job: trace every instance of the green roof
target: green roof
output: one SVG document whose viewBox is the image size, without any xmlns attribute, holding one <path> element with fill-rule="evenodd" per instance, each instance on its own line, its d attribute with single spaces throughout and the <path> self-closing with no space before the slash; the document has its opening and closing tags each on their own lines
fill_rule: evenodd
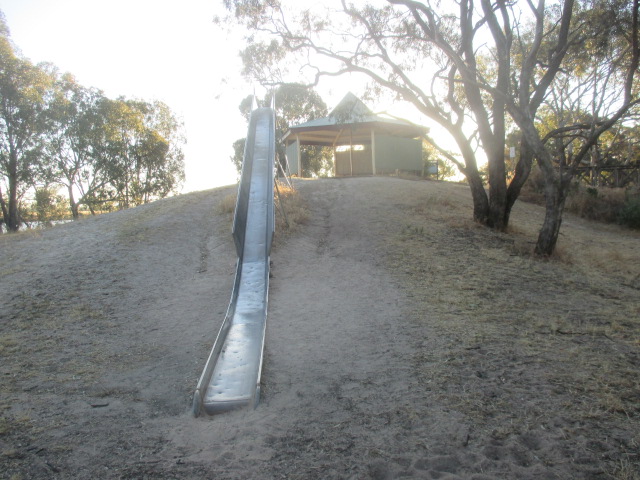
<svg viewBox="0 0 640 480">
<path fill-rule="evenodd" d="M 283 140 L 287 141 L 288 138 L 305 133 L 309 134 L 315 131 L 335 131 L 351 127 L 350 130 L 363 129 L 382 131 L 390 135 L 414 138 L 426 133 L 426 128 L 409 122 L 375 115 L 362 101 L 349 91 L 327 117 L 316 119 L 290 127 Z M 309 140 L 314 144 L 326 143 L 319 139 Z M 306 141 L 301 138 L 302 144 Z"/>
</svg>

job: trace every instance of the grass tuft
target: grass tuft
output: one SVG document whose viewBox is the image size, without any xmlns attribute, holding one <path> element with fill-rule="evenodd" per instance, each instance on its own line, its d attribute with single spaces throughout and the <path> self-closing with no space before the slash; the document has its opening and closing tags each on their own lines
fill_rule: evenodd
<svg viewBox="0 0 640 480">
<path fill-rule="evenodd" d="M 619 460 L 614 469 L 610 477 L 617 480 L 640 480 L 640 474 L 635 468 L 633 464 L 628 457 L 624 457 Z"/>
<path fill-rule="evenodd" d="M 308 206 L 298 191 L 283 184 L 278 184 L 279 195 L 275 193 L 276 223 L 276 235 L 281 232 L 287 235 L 297 231 L 302 226 L 307 224 L 309 219 L 310 214 Z"/>
<path fill-rule="evenodd" d="M 567 199 L 566 206 L 567 211 L 578 215 L 583 218 L 611 223 L 616 222 L 626 202 L 626 193 L 624 189 L 618 188 L 602 188 L 586 187 L 577 184 Z"/>
<path fill-rule="evenodd" d="M 237 192 L 233 193 L 225 196 L 221 201 L 218 206 L 218 212 L 224 214 L 233 214 L 235 209 L 237 196 Z"/>
</svg>

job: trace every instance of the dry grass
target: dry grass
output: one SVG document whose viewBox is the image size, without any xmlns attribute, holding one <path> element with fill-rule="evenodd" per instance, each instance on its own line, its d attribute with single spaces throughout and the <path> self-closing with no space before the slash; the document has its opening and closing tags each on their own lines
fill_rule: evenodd
<svg viewBox="0 0 640 480">
<path fill-rule="evenodd" d="M 299 227 L 308 223 L 310 212 L 306 202 L 295 188 L 292 188 L 279 182 L 278 187 L 279 193 L 276 192 L 275 198 L 276 208 L 276 235 L 281 238 L 297 231 Z"/>
<path fill-rule="evenodd" d="M 565 212 L 571 213 L 587 219 L 608 223 L 620 223 L 638 229 L 638 209 L 640 194 L 637 187 L 631 188 L 592 187 L 576 181 L 572 186 L 565 204 Z M 519 196 L 519 201 L 533 203 L 539 205 L 544 205 L 544 178 L 539 168 L 535 167 L 532 171 Z"/>
<path fill-rule="evenodd" d="M 517 203 L 509 233 L 494 232 L 472 222 L 468 188 L 432 182 L 423 190 L 420 183 L 394 180 L 394 196 L 361 196 L 376 219 L 357 231 L 368 244 L 360 260 L 375 261 L 376 272 L 399 289 L 395 306 L 402 309 L 397 338 L 411 343 L 401 358 L 403 368 L 410 369 L 411 382 L 406 386 L 424 397 L 424 409 L 447 407 L 442 415 L 469 427 L 465 445 L 452 455 L 477 456 L 485 449 L 504 448 L 503 466 L 511 461 L 508 452 L 527 450 L 526 439 L 534 436 L 539 444 L 531 449 L 539 468 L 575 473 L 557 478 L 608 478 L 634 480 L 640 477 L 640 384 L 637 377 L 640 343 L 640 270 L 639 233 L 566 215 L 559 250 L 570 260 L 542 261 L 530 255 L 542 217 L 540 207 Z M 105 451 L 104 456 L 90 458 L 118 468 L 148 455 L 166 459 L 166 469 L 146 477 L 189 477 L 176 470 L 178 453 L 151 425 L 163 422 L 163 414 L 141 388 L 170 397 L 186 397 L 195 382 L 183 372 L 193 370 L 192 353 L 181 354 L 172 342 L 181 338 L 171 328 L 162 336 L 150 318 L 141 323 L 125 311 L 130 302 L 146 298 L 146 282 L 134 297 L 121 297 L 122 289 L 105 290 L 104 279 L 128 288 L 115 263 L 102 278 L 91 259 L 99 249 L 92 249 L 77 269 L 53 270 L 43 278 L 41 270 L 32 270 L 27 288 L 15 288 L 2 312 L 0 414 L 0 461 L 7 477 L 20 470 L 30 473 L 41 457 L 55 465 L 84 468 L 85 445 Z M 289 221 L 288 230 L 278 207 L 278 239 L 308 222 L 309 210 L 298 192 L 281 189 L 283 206 Z M 149 234 L 148 242 L 163 238 L 165 224 L 154 230 L 123 219 L 127 235 Z M 131 442 L 129 453 L 121 448 L 123 432 L 134 432 L 121 426 L 131 418 L 145 427 Z M 413 422 L 421 412 L 414 403 L 392 406 L 394 418 Z M 21 264 L 0 257 L 1 280 L 22 278 Z M 111 405 L 118 428 L 109 431 L 109 420 L 91 416 L 108 414 L 107 409 L 91 410 L 89 397 Z M 376 420 L 367 401 L 358 406 L 364 418 Z M 52 445 L 79 450 L 72 456 L 58 453 Z M 172 204 L 150 214 L 172 216 Z M 236 195 L 228 195 L 228 213 L 232 214 Z M 170 379 L 167 391 L 150 387 Z M 184 298 L 176 297 L 176 311 L 183 309 Z M 370 306 L 381 299 L 376 292 L 371 292 Z M 29 446 L 47 445 L 47 451 L 29 450 Z M 167 423 L 172 429 L 184 419 L 178 418 Z M 363 421 L 357 428 L 376 431 Z M 166 336 L 173 347 L 157 341 Z M 121 477 L 145 477 L 124 472 Z M 382 383 L 378 394 L 387 395 Z M 82 278 L 82 267 L 91 267 Z M 65 265 L 58 255 L 56 265 Z"/>
<path fill-rule="evenodd" d="M 535 428 L 547 428 L 559 414 L 571 425 L 582 425 L 593 435 L 605 437 L 613 431 L 628 431 L 629 422 L 636 424 L 640 413 L 640 385 L 637 374 L 637 356 L 640 343 L 640 256 L 637 246 L 640 234 L 616 226 L 589 222 L 567 214 L 556 253 L 550 261 L 534 258 L 532 251 L 542 217 L 539 206 L 518 204 L 508 233 L 493 232 L 470 221 L 470 211 L 457 198 L 457 192 L 451 189 L 417 198 L 403 199 L 411 207 L 395 211 L 396 233 L 388 238 L 387 265 L 413 300 L 411 319 L 428 322 L 432 335 L 447 343 L 450 353 L 446 358 L 432 356 L 427 351 L 415 361 L 426 389 L 441 392 L 442 400 L 489 430 L 494 438 L 505 438 Z M 627 439 L 608 467 L 612 478 L 637 479 L 640 471 L 636 437 Z"/>
<path fill-rule="evenodd" d="M 297 231 L 301 225 L 305 225 L 308 221 L 310 213 L 306 202 L 295 188 L 292 188 L 278 181 L 278 185 L 274 192 L 275 222 L 276 238 L 283 238 Z M 237 193 L 235 192 L 222 198 L 217 207 L 217 212 L 224 214 L 233 215 L 236 205 Z"/>
<path fill-rule="evenodd" d="M 234 192 L 228 195 L 227 195 L 222 199 L 218 205 L 217 209 L 218 213 L 227 214 L 233 214 L 236 205 L 237 197 L 237 192 Z"/>
<path fill-rule="evenodd" d="M 42 236 L 42 232 L 43 228 L 26 228 L 22 227 L 18 232 L 6 233 L 0 233 L 0 246 L 2 241 L 10 241 L 11 238 L 39 238 Z"/>
<path fill-rule="evenodd" d="M 614 223 L 618 220 L 621 211 L 625 204 L 627 199 L 625 189 L 617 188 L 594 188 L 577 185 L 567 199 L 565 207 L 567 211 L 578 215 L 581 217 L 605 222 Z"/>
<path fill-rule="evenodd" d="M 609 475 L 615 480 L 640 480 L 640 475 L 634 467 L 633 463 L 627 458 L 621 458 L 618 462 L 614 468 L 613 472 Z M 640 448 L 640 445 L 637 446 Z"/>
</svg>

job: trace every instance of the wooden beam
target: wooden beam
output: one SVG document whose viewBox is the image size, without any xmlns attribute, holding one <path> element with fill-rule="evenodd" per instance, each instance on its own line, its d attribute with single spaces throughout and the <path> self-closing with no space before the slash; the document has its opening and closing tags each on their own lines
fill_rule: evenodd
<svg viewBox="0 0 640 480">
<path fill-rule="evenodd" d="M 373 128 L 371 130 L 371 146 L 372 170 L 374 177 L 376 174 L 376 167 L 375 146 L 375 132 Z"/>
</svg>

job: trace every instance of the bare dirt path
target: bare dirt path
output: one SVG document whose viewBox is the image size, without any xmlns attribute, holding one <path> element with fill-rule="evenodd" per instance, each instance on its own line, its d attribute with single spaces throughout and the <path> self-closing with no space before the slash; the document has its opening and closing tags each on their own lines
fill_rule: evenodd
<svg viewBox="0 0 640 480">
<path fill-rule="evenodd" d="M 636 479 L 640 474 L 640 389 L 637 372 L 640 366 L 640 234 L 567 217 L 561 244 L 564 261 L 542 262 L 527 255 L 543 213 L 539 207 L 520 203 L 514 213 L 512 234 L 496 234 L 471 223 L 469 191 L 463 186 L 385 178 L 302 181 L 297 186 L 310 207 L 309 224 L 290 237 L 278 240 L 274 251 L 261 404 L 256 410 L 231 412 L 214 418 L 194 419 L 190 413 L 190 397 L 226 310 L 233 280 L 235 257 L 228 214 L 219 212 L 220 202 L 235 190 L 231 187 L 188 195 L 36 233 L 0 237 L 0 349 L 1 363 L 0 478 L 323 478 L 546 478 Z"/>
</svg>

